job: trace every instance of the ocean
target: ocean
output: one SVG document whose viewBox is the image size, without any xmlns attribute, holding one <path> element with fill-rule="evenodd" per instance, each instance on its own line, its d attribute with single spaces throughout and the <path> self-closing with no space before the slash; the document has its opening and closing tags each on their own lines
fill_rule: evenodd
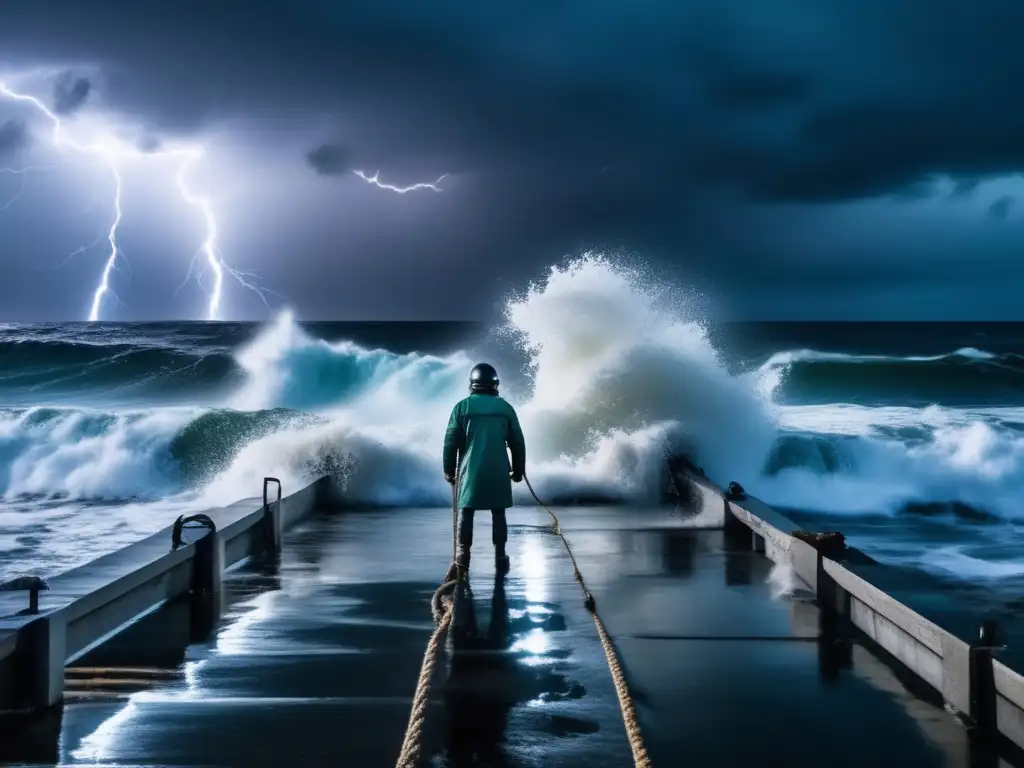
<svg viewBox="0 0 1024 768">
<path fill-rule="evenodd" d="M 502 377 L 502 392 L 518 408 L 528 442 L 528 471 L 539 494 L 554 499 L 653 501 L 661 487 L 664 446 L 684 447 L 719 485 L 732 480 L 811 527 L 844 531 L 850 542 L 882 561 L 925 570 L 987 599 L 1011 604 L 1024 584 L 1024 514 L 1024 324 L 874 323 L 713 323 L 690 313 L 690 302 L 599 259 L 584 258 L 508 300 L 503 323 L 299 323 L 286 311 L 266 323 L 6 324 L 0 332 L 0 579 L 19 573 L 55 574 L 168 525 L 179 514 L 260 494 L 263 476 L 281 477 L 286 494 L 321 472 L 334 472 L 344 496 L 356 503 L 446 506 L 450 497 L 440 471 L 440 445 L 450 407 L 465 393 L 469 369 L 480 360 L 492 361 Z M 517 503 L 532 504 L 517 485 Z"/>
</svg>

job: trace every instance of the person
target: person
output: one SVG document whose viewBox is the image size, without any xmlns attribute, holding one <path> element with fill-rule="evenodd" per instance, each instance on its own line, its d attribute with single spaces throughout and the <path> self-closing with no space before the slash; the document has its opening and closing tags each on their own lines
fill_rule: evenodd
<svg viewBox="0 0 1024 768">
<path fill-rule="evenodd" d="M 458 482 L 456 505 L 459 511 L 457 565 L 464 570 L 468 570 L 472 545 L 474 512 L 478 509 L 490 509 L 492 514 L 492 540 L 495 550 L 495 562 L 499 571 L 508 572 L 509 560 L 506 553 L 507 531 L 506 509 L 512 506 L 511 481 L 519 483 L 525 475 L 525 441 L 515 408 L 498 395 L 499 378 L 496 371 L 490 364 L 482 363 L 475 366 L 470 373 L 469 395 L 454 406 L 446 430 L 443 449 L 443 469 L 446 481 L 453 485 Z M 511 466 L 506 445 L 511 451 Z"/>
</svg>

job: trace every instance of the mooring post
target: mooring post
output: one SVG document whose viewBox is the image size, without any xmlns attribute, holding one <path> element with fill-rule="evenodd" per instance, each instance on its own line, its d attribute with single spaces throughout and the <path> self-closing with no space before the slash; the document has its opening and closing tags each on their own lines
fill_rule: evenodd
<svg viewBox="0 0 1024 768">
<path fill-rule="evenodd" d="M 195 542 L 195 552 L 193 560 L 193 574 L 190 601 L 190 635 L 193 642 L 205 641 L 216 625 L 221 613 L 223 595 L 222 591 L 225 557 L 223 540 L 219 531 L 213 528 Z"/>
<path fill-rule="evenodd" d="M 737 482 L 730 482 L 723 495 L 724 503 L 724 532 L 734 543 L 742 545 L 743 549 L 764 553 L 764 543 L 762 539 L 740 520 L 730 506 L 730 502 L 739 502 L 746 498 L 745 490 Z"/>
<path fill-rule="evenodd" d="M 723 527 L 726 538 L 735 546 L 739 546 L 743 551 L 754 550 L 756 535 L 740 520 L 732 509 L 729 500 L 723 500 L 724 510 L 724 522 Z"/>
<path fill-rule="evenodd" d="M 225 561 L 224 542 L 214 520 L 203 512 L 189 517 L 181 516 L 175 521 L 172 531 L 172 552 L 186 544 L 183 537 L 185 528 L 203 527 L 207 529 L 204 534 L 192 542 L 193 549 L 190 588 L 190 621 L 192 641 L 198 642 L 206 639 L 219 617 L 222 603 L 222 589 Z"/>
<path fill-rule="evenodd" d="M 40 577 L 34 576 L 21 576 L 0 584 L 0 591 L 21 591 L 28 592 L 28 609 L 21 613 L 34 614 L 39 614 L 39 592 L 51 590 L 48 583 Z"/>
<path fill-rule="evenodd" d="M 281 481 L 274 477 L 265 477 L 263 483 L 263 528 L 265 548 L 272 553 L 280 553 L 282 546 L 282 519 L 281 508 L 282 488 Z M 277 483 L 277 499 L 272 504 L 269 500 L 268 487 L 270 483 Z"/>
<path fill-rule="evenodd" d="M 970 647 L 970 717 L 981 733 L 987 736 L 994 736 L 998 731 L 996 708 L 997 695 L 996 694 L 992 652 L 1005 647 L 1002 629 L 995 620 L 984 620 L 981 625 L 978 638 Z"/>
<path fill-rule="evenodd" d="M 219 531 L 214 527 L 194 543 L 195 553 L 193 559 L 193 572 L 191 590 L 194 595 L 211 595 L 219 593 L 222 587 L 224 568 L 224 547 Z"/>
<path fill-rule="evenodd" d="M 221 592 L 225 559 L 223 542 L 214 520 L 203 512 L 189 516 L 179 516 L 173 525 L 171 552 L 176 551 L 187 542 L 183 539 L 185 528 L 205 527 L 208 532 L 193 542 L 192 572 L 190 590 L 194 594 L 213 594 Z"/>
</svg>

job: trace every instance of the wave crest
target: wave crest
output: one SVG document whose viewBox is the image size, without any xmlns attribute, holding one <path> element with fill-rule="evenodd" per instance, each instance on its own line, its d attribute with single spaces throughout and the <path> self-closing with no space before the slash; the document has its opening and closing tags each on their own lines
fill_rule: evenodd
<svg viewBox="0 0 1024 768">
<path fill-rule="evenodd" d="M 1013 519 L 1024 492 L 1024 441 L 1005 413 L 991 419 L 979 411 L 954 415 L 945 407 L 891 409 L 835 404 L 843 387 L 895 397 L 897 388 L 911 386 L 926 400 L 947 377 L 982 377 L 988 386 L 1008 386 L 1024 373 L 1020 358 L 967 347 L 945 355 L 897 358 L 800 350 L 776 354 L 751 374 L 732 375 L 685 302 L 669 302 L 638 273 L 594 255 L 552 270 L 507 305 L 506 322 L 497 336 L 515 339 L 528 362 L 526 394 L 512 397 L 527 435 L 529 472 L 538 490 L 547 497 L 649 499 L 660 489 L 664 451 L 680 447 L 722 484 L 735 479 L 770 502 L 799 509 L 869 514 L 885 513 L 922 504 L 955 503 Z M 275 475 L 293 489 L 324 470 L 336 473 L 349 501 L 374 504 L 448 504 L 448 490 L 440 474 L 440 447 L 451 406 L 465 393 L 466 375 L 477 358 L 465 350 L 444 356 L 364 348 L 352 342 L 329 343 L 311 336 L 284 313 L 229 360 L 242 380 L 223 408 L 164 408 L 143 412 L 35 408 L 0 412 L 0 494 L 58 496 L 80 499 L 161 499 L 185 493 L 199 503 L 220 504 L 257 493 L 264 476 Z M 810 380 L 820 392 L 834 386 L 827 408 L 776 406 Z M 496 360 L 503 379 L 516 378 L 507 361 Z"/>
<path fill-rule="evenodd" d="M 288 425 L 312 423 L 315 417 L 284 409 L 246 413 L 192 408 L 113 412 L 65 408 L 30 408 L 0 412 L 0 496 L 10 499 L 22 497 L 75 499 L 85 501 L 159 500 L 195 489 L 229 465 L 242 446 Z"/>
<path fill-rule="evenodd" d="M 187 386 L 185 391 L 208 390 L 231 380 L 238 372 L 234 359 L 227 351 L 191 349 L 166 345 L 149 345 L 131 341 L 102 344 L 55 338 L 16 338 L 0 340 L 0 357 L 4 362 L 0 383 L 6 398 L 38 400 L 57 397 L 117 394 L 122 397 L 129 395 L 164 395 Z"/>
<path fill-rule="evenodd" d="M 758 377 L 779 403 L 821 404 L 852 403 L 868 405 L 904 405 L 925 406 L 931 404 L 962 406 L 993 403 L 1006 404 L 1024 404 L 1024 357 L 1014 354 L 996 354 L 974 348 L 962 348 L 946 354 L 927 356 L 860 355 L 803 349 L 775 353 L 759 368 Z"/>
</svg>

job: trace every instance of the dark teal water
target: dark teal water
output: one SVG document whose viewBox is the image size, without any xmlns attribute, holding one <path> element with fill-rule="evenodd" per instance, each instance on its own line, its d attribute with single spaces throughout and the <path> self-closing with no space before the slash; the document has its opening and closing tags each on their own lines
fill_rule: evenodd
<svg viewBox="0 0 1024 768">
<path fill-rule="evenodd" d="M 215 485 L 226 495 L 250 495 L 246 478 L 284 460 L 296 479 L 345 464 L 351 457 L 402 480 L 396 488 L 382 481 L 365 492 L 380 501 L 434 503 L 433 444 L 395 445 L 392 436 L 418 418 L 429 430 L 442 421 L 472 362 L 488 359 L 502 371 L 503 393 L 518 404 L 533 397 L 530 358 L 505 333 L 470 323 L 278 323 L 269 327 L 243 323 L 61 324 L 0 326 L 0 523 L 0 548 L 7 563 L 35 562 L 52 544 L 54 568 L 99 552 L 101 547 L 150 529 Z M 708 326 L 706 335 L 720 362 L 715 370 L 699 355 L 658 368 L 658 357 L 625 354 L 613 366 L 617 377 L 611 401 L 591 400 L 593 409 L 564 430 L 613 429 L 626 412 L 615 397 L 642 404 L 646 389 L 669 401 L 676 386 L 682 414 L 730 407 L 722 376 L 764 397 L 765 420 L 775 425 L 773 442 L 752 473 L 749 465 L 719 470 L 721 484 L 737 478 L 763 498 L 821 526 L 842 529 L 873 555 L 974 583 L 1010 585 L 1024 579 L 1023 539 L 1018 524 L 1024 505 L 1024 325 L 923 323 L 747 323 Z M 699 457 L 714 441 L 741 452 L 751 440 L 746 434 L 707 433 L 691 445 Z M 98 538 L 92 548 L 72 548 L 84 513 Z M 344 429 L 332 413 L 346 408 Z M 603 363 L 590 361 L 599 379 Z"/>
<path fill-rule="evenodd" d="M 1024 323 L 843 323 L 736 323 L 709 326 L 709 337 L 733 372 L 768 366 L 785 370 L 785 381 L 776 394 L 776 402 L 788 404 L 850 403 L 923 407 L 932 404 L 955 406 L 1024 405 Z M 257 323 L 139 323 L 135 324 L 77 323 L 0 326 L 0 404 L 29 404 L 106 400 L 198 400 L 238 385 L 241 375 L 233 353 L 259 333 Z M 301 325 L 313 337 L 332 342 L 347 340 L 367 348 L 382 348 L 400 354 L 416 351 L 439 354 L 472 347 L 499 357 L 516 372 L 523 362 L 509 345 L 488 337 L 488 327 L 471 323 L 314 323 Z"/>
</svg>

